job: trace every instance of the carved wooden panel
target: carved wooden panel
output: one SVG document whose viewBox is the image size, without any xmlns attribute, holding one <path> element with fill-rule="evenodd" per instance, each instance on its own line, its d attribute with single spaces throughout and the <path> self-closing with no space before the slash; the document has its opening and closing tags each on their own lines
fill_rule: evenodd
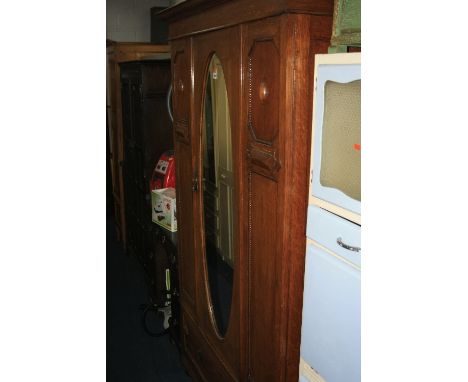
<svg viewBox="0 0 468 382">
<path fill-rule="evenodd" d="M 184 41 L 179 41 L 173 52 L 173 99 L 173 111 L 175 135 L 176 139 L 186 143 L 190 143 L 190 91 L 191 87 L 190 74 L 191 65 L 190 60 L 190 50 L 189 41 L 183 40 Z"/>
<path fill-rule="evenodd" d="M 280 320 L 279 299 L 281 283 L 281 266 L 278 255 L 278 225 L 283 224 L 277 219 L 284 219 L 280 215 L 279 175 L 282 167 L 279 150 L 281 123 L 282 119 L 280 113 L 284 99 L 280 94 L 283 88 L 281 83 L 280 24 L 279 17 L 248 24 L 246 40 L 246 78 L 248 147 L 247 152 L 249 179 L 248 185 L 249 205 L 249 292 L 248 296 L 249 316 L 249 341 L 248 345 L 249 361 L 249 374 L 252 381 L 280 380 L 278 373 L 280 369 L 277 349 L 280 331 L 279 326 Z"/>
<path fill-rule="evenodd" d="M 248 157 L 251 171 L 276 180 L 281 167 L 277 145 L 280 119 L 279 115 L 281 98 L 280 77 L 280 62 L 281 64 L 279 24 L 271 20 L 249 25 L 247 41 L 247 94 L 248 98 L 247 113 L 247 122 L 249 133 Z"/>
<path fill-rule="evenodd" d="M 267 37 L 263 39 L 254 40 L 248 56 L 249 105 L 248 114 L 248 123 L 250 131 L 255 141 L 271 145 L 277 136 L 279 119 L 278 117 L 279 107 L 279 71 L 280 57 L 278 49 L 272 37 Z"/>
<path fill-rule="evenodd" d="M 277 157 L 276 150 L 272 149 L 264 148 L 259 147 L 254 144 L 251 144 L 247 151 L 247 155 L 250 163 L 251 169 L 254 172 L 269 178 L 276 180 L 277 178 L 278 172 L 281 167 L 281 165 Z"/>
<path fill-rule="evenodd" d="M 175 135 L 178 140 L 185 143 L 190 143 L 190 137 L 189 122 L 186 120 L 175 119 L 173 123 Z"/>
</svg>

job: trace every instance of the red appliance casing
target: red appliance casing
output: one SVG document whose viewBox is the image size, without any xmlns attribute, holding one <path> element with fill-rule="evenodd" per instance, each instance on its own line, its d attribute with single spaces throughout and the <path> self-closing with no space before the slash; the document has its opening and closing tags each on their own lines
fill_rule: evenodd
<svg viewBox="0 0 468 382">
<path fill-rule="evenodd" d="M 152 177 L 150 182 L 150 186 L 151 190 L 166 188 L 175 188 L 176 184 L 175 171 L 175 162 L 174 151 L 170 150 L 163 153 L 159 159 L 153 171 Z"/>
</svg>

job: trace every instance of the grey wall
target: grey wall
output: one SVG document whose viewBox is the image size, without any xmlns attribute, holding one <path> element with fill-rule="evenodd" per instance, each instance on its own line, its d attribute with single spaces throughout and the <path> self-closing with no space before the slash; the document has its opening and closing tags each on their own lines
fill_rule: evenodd
<svg viewBox="0 0 468 382">
<path fill-rule="evenodd" d="M 106 38 L 116 41 L 123 42 L 150 42 L 150 8 L 154 6 L 168 7 L 177 1 L 171 0 L 107 0 L 106 7 Z"/>
</svg>

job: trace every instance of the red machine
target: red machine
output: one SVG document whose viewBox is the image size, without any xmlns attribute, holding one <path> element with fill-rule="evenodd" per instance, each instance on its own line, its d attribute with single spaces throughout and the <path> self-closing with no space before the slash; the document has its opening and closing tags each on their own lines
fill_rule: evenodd
<svg viewBox="0 0 468 382">
<path fill-rule="evenodd" d="M 151 180 L 150 185 L 151 190 L 166 188 L 175 188 L 176 184 L 175 171 L 175 162 L 174 151 L 170 150 L 163 153 L 157 163 L 154 169 Z"/>
</svg>

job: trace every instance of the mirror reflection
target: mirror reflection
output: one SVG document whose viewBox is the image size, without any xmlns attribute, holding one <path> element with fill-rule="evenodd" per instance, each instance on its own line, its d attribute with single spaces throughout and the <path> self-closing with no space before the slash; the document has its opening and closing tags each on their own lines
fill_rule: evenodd
<svg viewBox="0 0 468 382">
<path fill-rule="evenodd" d="M 205 237 L 205 252 L 211 301 L 214 316 L 219 334 L 223 337 L 227 330 L 231 306 L 234 266 L 233 235 L 233 195 L 234 187 L 231 128 L 227 93 L 223 70 L 220 60 L 215 53 L 210 62 L 206 81 L 204 111 L 204 120 L 202 137 L 204 233 Z"/>
</svg>

